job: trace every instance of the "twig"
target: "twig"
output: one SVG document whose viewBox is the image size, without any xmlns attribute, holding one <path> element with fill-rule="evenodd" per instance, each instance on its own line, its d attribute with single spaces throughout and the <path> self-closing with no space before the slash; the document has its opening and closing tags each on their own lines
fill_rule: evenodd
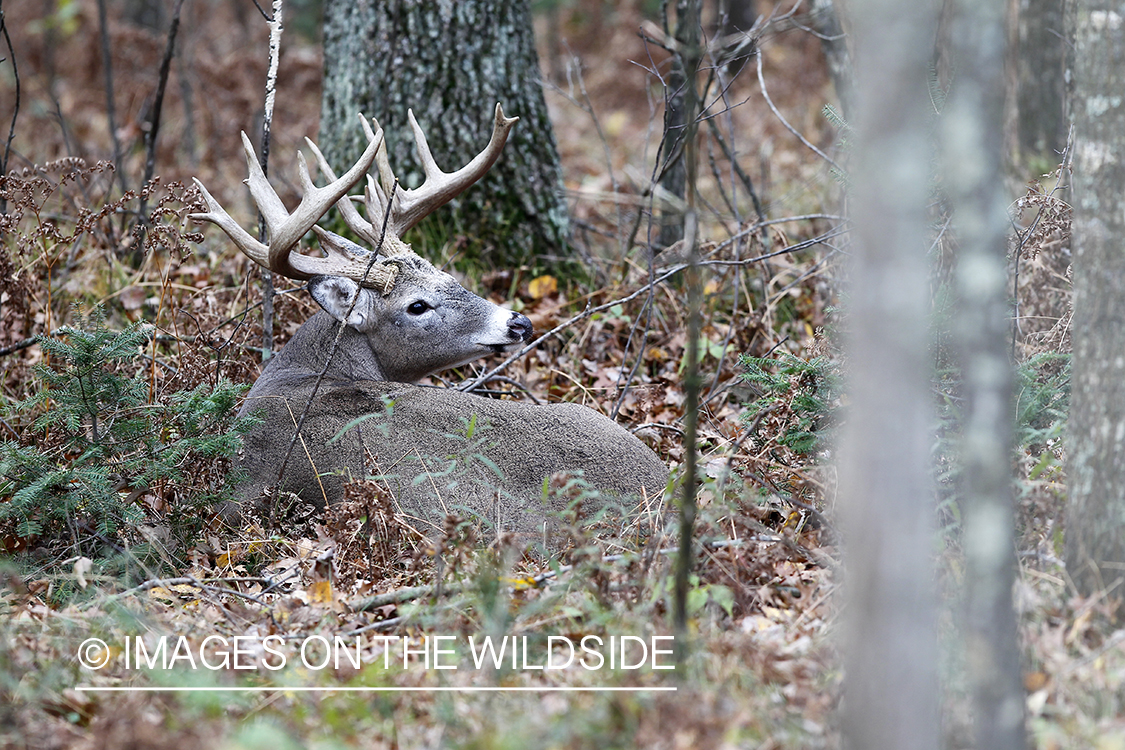
<svg viewBox="0 0 1125 750">
<path fill-rule="evenodd" d="M 236 590 L 215 586 L 190 576 L 163 579 L 159 578 L 150 579 L 134 587 L 99 600 L 92 601 L 84 605 L 81 609 L 88 609 L 94 606 L 102 606 L 106 603 L 147 591 L 159 587 L 168 588 L 173 586 L 186 585 L 194 586 L 207 593 L 237 596 L 265 606 L 268 604 L 251 595 Z M 211 580 L 227 583 L 237 583 L 246 582 L 268 584 L 272 586 L 275 582 L 265 578 L 255 577 L 230 577 Z"/>
<path fill-rule="evenodd" d="M 641 315 L 632 323 L 622 356 L 623 363 L 632 345 L 633 338 L 643 316 L 644 325 L 641 331 L 640 344 L 637 348 L 637 355 L 627 376 L 619 371 L 615 387 L 617 391 L 617 396 L 608 416 L 615 421 L 633 381 L 643 362 L 654 310 L 654 296 L 650 294 L 646 299 L 642 307 Z M 651 259 L 649 264 L 651 273 Z"/>
<path fill-rule="evenodd" d="M 517 389 L 528 397 L 533 403 L 538 404 L 542 403 L 532 392 L 532 391 L 515 379 L 506 376 L 494 375 L 484 385 L 494 382 L 507 384 Z M 513 391 L 495 391 L 490 390 L 486 391 L 477 391 L 488 395 L 509 395 Z"/>
<path fill-rule="evenodd" d="M 1020 260 L 1023 248 L 1036 229 L 1044 212 L 1045 207 L 1041 205 L 1032 223 L 1021 237 L 1017 228 L 1017 234 L 1019 241 L 1013 256 L 1013 278 L 1012 297 L 1014 301 L 1012 332 L 1011 356 L 1014 362 L 1016 352 L 1017 339 L 1020 329 L 1019 300 L 1019 292 Z M 1073 132 L 1074 128 L 1073 124 L 1069 128 L 1067 141 L 1063 151 L 1057 179 L 1054 187 L 1048 195 L 1053 196 L 1061 187 L 1063 176 L 1069 159 L 1073 141 Z"/>
<path fill-rule="evenodd" d="M 733 172 L 740 180 L 751 198 L 759 222 L 767 218 L 759 198 L 748 175 L 743 171 L 734 154 L 734 149 L 727 142 L 715 118 L 705 118 L 714 140 L 718 143 Z M 736 333 L 742 274 L 740 269 L 735 269 L 730 322 L 722 348 L 712 385 L 703 401 L 704 406 L 714 397 L 719 387 L 722 371 L 730 345 Z M 723 66 L 716 66 L 715 70 L 720 80 L 720 94 L 726 104 L 728 85 L 723 84 Z M 767 290 L 769 277 L 773 274 L 769 263 L 763 262 L 763 290 Z M 767 228 L 761 233 L 763 250 L 768 253 L 771 249 L 770 235 Z M 725 110 L 728 130 L 733 137 L 735 130 L 730 114 L 729 102 Z M 742 220 L 735 199 L 730 202 L 732 213 L 740 226 Z M 734 259 L 739 260 L 741 256 L 742 243 L 739 237 L 734 242 Z M 726 197 L 726 190 L 721 193 Z"/>
<path fill-rule="evenodd" d="M 337 637 L 348 638 L 365 633 L 365 632 L 387 630 L 398 626 L 406 621 L 406 617 L 399 616 L 385 620 L 380 620 L 359 628 L 337 634 Z"/>
<path fill-rule="evenodd" d="M 751 260 L 755 263 L 759 260 L 776 257 L 783 254 L 787 254 L 819 244 L 823 244 L 828 240 L 847 233 L 848 229 L 842 225 L 814 238 L 800 242 L 795 245 L 789 245 L 777 251 L 769 251 Z M 730 238 L 718 244 L 715 248 L 716 253 L 741 238 L 754 233 L 764 226 L 790 221 L 786 219 L 759 222 L 737 233 Z M 707 263 L 714 263 L 712 260 Z"/>
<path fill-rule="evenodd" d="M 107 123 L 113 148 L 113 161 L 117 169 L 111 172 L 107 189 L 107 196 L 112 189 L 114 177 L 120 172 L 122 191 L 128 191 L 128 186 L 121 162 L 121 147 L 117 132 L 113 76 L 111 57 L 111 46 L 108 27 L 106 0 L 97 0 L 98 9 L 99 31 L 104 74 L 107 117 Z"/>
<path fill-rule="evenodd" d="M 7 138 L 5 144 L 3 158 L 0 162 L 0 181 L 6 176 L 11 148 L 11 144 L 14 138 L 14 130 L 18 115 L 21 98 L 21 85 L 14 50 L 5 20 L 2 5 L 2 0 L 0 0 L 0 30 L 3 34 L 4 39 L 8 49 L 8 57 L 11 62 L 14 80 L 14 104 Z M 7 204 L 6 198 L 0 197 L 0 213 L 5 213 Z"/>
<path fill-rule="evenodd" d="M 592 315 L 618 305 L 629 302 L 650 291 L 658 284 L 688 268 L 690 264 L 684 263 L 673 266 L 630 294 L 603 304 L 586 308 L 581 312 L 564 321 L 526 345 L 495 367 L 484 374 L 457 386 L 457 391 L 472 391 L 489 378 L 497 374 L 547 340 L 552 338 L 576 323 Z M 827 240 L 846 232 L 846 229 L 836 228 L 824 234 L 772 252 L 736 261 L 714 260 L 702 260 L 698 262 L 698 267 L 719 266 L 746 266 L 823 243 Z M 739 234 L 748 233 L 755 228 L 750 228 Z M 777 223 L 784 220 L 777 220 L 767 223 Z"/>
<path fill-rule="evenodd" d="M 817 273 L 830 260 L 838 253 L 843 252 L 842 248 L 825 244 L 832 249 L 826 255 L 811 266 L 795 279 L 781 289 L 770 299 L 769 303 L 771 306 L 776 304 L 786 292 L 807 278 Z"/>
<path fill-rule="evenodd" d="M 353 611 L 367 611 L 389 605 L 426 597 L 432 594 L 435 589 L 432 585 L 410 587 L 373 596 L 362 600 L 353 607 Z M 459 593 L 460 587 L 456 585 L 448 585 L 443 588 L 447 594 Z"/>
<path fill-rule="evenodd" d="M 586 87 L 580 64 L 576 58 L 572 57 L 572 63 L 568 64 L 566 73 L 569 86 L 572 91 L 576 82 L 572 78 L 572 74 L 577 80 L 577 86 L 581 96 L 581 102 L 571 92 L 565 92 L 557 85 L 549 81 L 540 82 L 546 89 L 554 91 L 589 116 L 601 143 L 608 176 L 610 180 L 612 193 L 616 197 L 621 192 L 614 168 L 611 151 L 604 131 Z M 623 225 L 624 219 L 622 209 L 618 204 L 617 211 L 617 232 L 616 237 L 623 238 Z M 626 248 L 622 247 L 621 250 L 624 257 Z"/>
<path fill-rule="evenodd" d="M 159 73 L 158 84 L 154 100 L 149 130 L 146 137 L 146 159 L 144 176 L 142 186 L 147 185 L 152 178 L 155 166 L 156 150 L 156 142 L 161 121 L 162 107 L 179 25 L 183 0 L 175 0 L 173 15 L 169 29 L 167 42 Z M 142 189 L 139 207 L 139 221 L 143 224 L 147 223 L 146 212 L 147 199 Z"/>
<path fill-rule="evenodd" d="M 682 234 L 689 256 L 687 279 L 688 295 L 687 365 L 684 378 L 685 402 L 685 419 L 683 479 L 681 484 L 682 498 L 679 511 L 679 548 L 675 563 L 673 595 L 673 625 L 678 636 L 675 660 L 683 666 L 687 656 L 686 643 L 688 618 L 687 605 L 693 559 L 692 546 L 697 509 L 698 420 L 701 383 L 698 352 L 702 325 L 702 282 L 699 271 L 699 248 L 697 198 L 698 120 L 699 96 L 695 85 L 702 55 L 700 40 L 700 0 L 677 2 L 677 40 L 682 47 L 676 59 L 682 62 L 686 87 L 683 103 L 686 127 L 682 140 L 686 204 Z"/>
<path fill-rule="evenodd" d="M 0 349 L 0 357 L 20 351 L 34 345 L 37 341 L 36 337 L 32 337 Z"/>
<path fill-rule="evenodd" d="M 632 427 L 628 430 L 634 434 L 642 429 L 651 428 L 655 428 L 662 429 L 674 432 L 682 437 L 684 433 L 682 428 L 673 425 L 651 422 L 647 422 Z"/>
<path fill-rule="evenodd" d="M 761 543 L 781 543 L 809 559 L 820 562 L 822 557 L 826 558 L 825 567 L 836 567 L 834 561 L 804 547 L 758 523 L 755 528 L 762 536 L 755 538 L 738 539 L 734 540 L 722 539 L 699 542 L 699 547 L 707 549 L 720 549 L 741 546 L 750 541 Z M 431 597 L 437 588 L 434 584 L 399 589 L 360 600 L 350 608 L 355 612 L 370 611 L 384 606 Z M 531 582 L 529 588 L 540 588 L 548 582 L 573 572 L 576 565 L 561 565 L 555 568 L 518 580 Z M 375 629 L 380 625 L 388 627 L 401 622 L 407 618 L 397 617 L 368 625 L 354 631 L 348 631 L 348 635 Z M 601 563 L 610 563 L 635 559 L 635 554 L 610 554 L 599 559 Z M 678 547 L 657 548 L 645 554 L 669 556 L 679 553 Z M 463 586 L 456 584 L 447 584 L 441 588 L 444 594 L 454 595 L 462 592 Z M 523 587 L 509 586 L 509 592 Z"/>
<path fill-rule="evenodd" d="M 787 130 L 791 132 L 804 145 L 841 172 L 845 172 L 843 168 L 829 156 L 810 142 L 784 118 L 772 101 L 768 94 L 762 70 L 762 54 L 757 54 L 757 73 L 760 89 L 767 104 L 771 110 Z"/>
<path fill-rule="evenodd" d="M 271 141 L 272 122 L 276 95 L 276 84 L 279 62 L 283 15 L 283 0 L 273 0 L 272 17 L 267 19 L 270 32 L 269 39 L 269 52 L 262 131 L 261 152 L 259 160 L 264 176 L 268 176 L 268 164 Z M 273 345 L 274 304 L 275 292 L 273 274 L 269 269 L 262 269 L 262 324 L 263 328 L 262 361 L 268 360 L 272 353 Z M 258 239 L 263 243 L 266 238 L 266 227 L 264 215 L 258 210 Z"/>
<path fill-rule="evenodd" d="M 730 147 L 726 142 L 713 118 L 705 118 L 714 139 L 720 145 L 725 157 L 731 165 L 733 170 L 750 197 L 756 213 L 760 222 L 766 221 L 767 216 L 751 179 L 745 172 L 734 156 Z M 768 251 L 768 238 L 766 246 Z"/>
<path fill-rule="evenodd" d="M 332 364 L 337 353 L 342 334 L 362 292 L 362 285 L 366 280 L 376 261 L 385 241 L 391 209 L 397 196 L 398 181 L 396 177 L 388 192 L 388 198 L 378 242 L 372 252 L 362 279 L 357 285 L 356 292 L 347 311 L 336 323 L 336 333 L 328 356 L 324 366 L 318 374 L 311 393 L 305 403 L 304 408 L 297 422 L 283 461 L 278 472 L 277 484 L 280 485 L 293 450 L 325 376 Z"/>
</svg>

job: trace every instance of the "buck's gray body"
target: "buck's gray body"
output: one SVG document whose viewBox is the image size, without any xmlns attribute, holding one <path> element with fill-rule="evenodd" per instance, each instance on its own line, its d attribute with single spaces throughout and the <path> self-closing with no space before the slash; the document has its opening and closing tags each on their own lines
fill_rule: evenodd
<svg viewBox="0 0 1125 750">
<path fill-rule="evenodd" d="M 424 534 L 440 528 L 445 512 L 482 517 L 504 531 L 537 531 L 550 511 L 564 510 L 559 504 L 543 505 L 543 481 L 557 472 L 581 473 L 586 482 L 601 493 L 601 499 L 631 505 L 643 496 L 658 498 L 667 480 L 667 468 L 640 440 L 616 423 L 584 406 L 573 404 L 538 405 L 490 399 L 452 390 L 385 381 L 325 379 L 280 484 L 311 504 L 335 503 L 342 498 L 343 476 L 383 476 L 400 508 Z M 276 480 L 297 419 L 313 391 L 310 379 L 293 380 L 288 373 L 267 388 L 254 387 L 242 410 L 264 409 L 267 422 L 246 437 L 243 467 L 251 477 L 246 495 L 256 497 Z M 364 414 L 373 415 L 328 445 L 353 419 Z M 476 455 L 483 454 L 499 471 L 503 479 Z M 474 422 L 476 434 L 468 438 L 467 425 Z"/>
<path fill-rule="evenodd" d="M 502 530 L 538 531 L 549 509 L 543 505 L 544 480 L 560 472 L 579 473 L 604 501 L 658 496 L 667 484 L 668 470 L 650 449 L 619 425 L 590 409 L 572 404 L 541 406 L 485 398 L 410 384 L 426 375 L 494 353 L 510 351 L 532 337 L 529 319 L 473 294 L 410 249 L 400 238 L 420 219 L 476 182 L 498 157 L 514 121 L 496 105 L 492 137 L 483 152 L 455 173 L 444 173 L 434 162 L 417 121 L 410 117 L 426 179 L 417 189 L 401 190 L 386 161 L 382 130 L 360 117 L 369 145 L 357 163 L 338 179 L 315 146 L 308 141 L 329 184 L 316 188 L 301 157 L 300 174 L 304 197 L 291 214 L 266 179 L 247 136 L 242 136 L 249 174 L 248 185 L 270 232 L 268 247 L 243 230 L 197 180 L 208 209 L 191 217 L 218 225 L 248 257 L 277 274 L 305 280 L 323 310 L 302 326 L 283 350 L 271 360 L 251 390 L 241 413 L 261 410 L 265 421 L 245 438 L 242 465 L 249 477 L 243 492 L 247 502 L 266 496 L 265 488 L 278 487 L 318 506 L 340 501 L 345 475 L 360 478 L 375 474 L 387 480 L 402 511 L 418 520 L 418 530 L 429 534 L 447 512 L 470 513 L 493 522 Z M 314 225 L 334 204 L 351 230 L 371 246 L 377 254 Z M 347 194 L 378 161 L 380 182 L 368 176 L 365 197 L 367 219 L 359 215 Z M 317 258 L 297 252 L 297 242 L 311 229 L 317 232 L 327 257 Z M 307 415 L 295 445 L 292 438 L 307 405 Z"/>
</svg>

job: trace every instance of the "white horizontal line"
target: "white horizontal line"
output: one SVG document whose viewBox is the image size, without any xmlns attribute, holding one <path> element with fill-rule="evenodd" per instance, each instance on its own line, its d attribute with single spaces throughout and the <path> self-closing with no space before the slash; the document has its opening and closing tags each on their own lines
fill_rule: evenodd
<svg viewBox="0 0 1125 750">
<path fill-rule="evenodd" d="M 281 691 L 304 692 L 620 692 L 677 691 L 678 687 L 572 687 L 568 686 L 464 687 L 437 686 L 433 687 L 367 687 L 265 686 L 230 687 L 226 686 L 209 687 L 125 686 L 75 686 L 75 690 L 81 692 L 272 692 Z"/>
</svg>

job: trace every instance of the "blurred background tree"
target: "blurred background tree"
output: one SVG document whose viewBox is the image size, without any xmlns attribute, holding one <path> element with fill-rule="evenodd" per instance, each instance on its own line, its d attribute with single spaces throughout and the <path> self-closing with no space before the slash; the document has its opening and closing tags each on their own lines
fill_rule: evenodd
<svg viewBox="0 0 1125 750">
<path fill-rule="evenodd" d="M 936 640 L 937 605 L 933 571 L 933 488 L 930 475 L 932 358 L 928 333 L 930 266 L 927 230 L 930 110 L 926 86 L 937 22 L 929 3 L 920 8 L 910 0 L 858 0 L 852 4 L 855 74 L 857 83 L 855 148 L 851 198 L 856 240 L 850 257 L 846 350 L 849 410 L 839 439 L 839 505 L 849 599 L 840 637 L 846 678 L 843 690 L 843 746 L 855 750 L 937 750 L 940 746 L 938 672 Z"/>
<path fill-rule="evenodd" d="M 418 229 L 431 243 L 470 239 L 461 249 L 469 258 L 478 257 L 491 267 L 549 265 L 567 252 L 568 224 L 558 152 L 542 91 L 529 2 L 525 0 L 463 0 L 435 3 L 382 3 L 371 0 L 328 0 L 324 6 L 324 74 L 319 144 L 331 164 L 352 164 L 362 151 L 363 136 L 356 120 L 357 111 L 376 118 L 385 130 L 391 165 L 406 188 L 418 186 L 422 176 L 407 115 L 412 108 L 440 167 L 450 171 L 464 165 L 480 151 L 490 135 L 495 104 L 500 101 L 507 115 L 520 117 L 501 158 L 484 179 L 438 215 L 423 222 Z"/>
<path fill-rule="evenodd" d="M 1018 162 L 1034 173 L 1044 173 L 1054 168 L 1066 144 L 1069 123 L 1066 113 L 1066 75 L 1072 56 L 1065 32 L 1064 15 L 1065 0 L 1023 0 L 1015 17 L 1013 48 L 1015 55 L 1017 121 L 1016 126 Z"/>
<path fill-rule="evenodd" d="M 1008 292 L 1007 253 L 1010 224 L 1002 179 L 1004 107 L 1005 9 L 1003 4 L 960 0 L 951 7 L 949 47 L 955 75 L 941 114 L 939 128 L 943 170 L 941 180 L 951 207 L 957 259 L 952 274 L 952 291 L 957 302 L 952 326 L 961 381 L 960 454 L 964 565 L 962 639 L 966 678 L 973 698 L 972 710 L 976 747 L 994 750 L 1025 750 L 1024 717 L 1025 693 L 1013 593 L 1017 564 L 1014 545 L 1013 448 L 1013 373 L 1010 338 L 1012 308 Z"/>
</svg>

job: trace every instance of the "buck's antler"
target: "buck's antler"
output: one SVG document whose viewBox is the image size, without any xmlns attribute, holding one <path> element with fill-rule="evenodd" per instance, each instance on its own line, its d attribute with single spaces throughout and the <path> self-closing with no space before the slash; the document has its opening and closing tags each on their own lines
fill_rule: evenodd
<svg viewBox="0 0 1125 750">
<path fill-rule="evenodd" d="M 245 132 L 241 134 L 249 172 L 247 181 L 252 197 L 265 219 L 270 238 L 268 247 L 253 237 L 235 222 L 199 181 L 195 179 L 208 205 L 208 213 L 190 214 L 194 221 L 210 221 L 222 229 L 248 257 L 270 270 L 294 279 L 306 279 L 319 274 L 333 274 L 361 278 L 367 261 L 356 257 L 339 256 L 324 258 L 315 258 L 291 252 L 304 234 L 368 172 L 382 144 L 383 135 L 381 129 L 369 139 L 367 148 L 356 164 L 340 178 L 323 187 L 317 188 L 311 180 L 303 154 L 298 153 L 300 179 L 303 191 L 301 202 L 293 214 L 289 214 L 276 192 L 269 184 L 255 156 L 253 147 Z"/>
<path fill-rule="evenodd" d="M 325 230 L 318 231 L 328 257 L 314 258 L 293 251 L 299 241 L 334 204 L 339 209 L 347 226 L 387 258 L 412 252 L 400 237 L 427 215 L 449 201 L 480 179 L 497 159 L 517 118 L 505 118 L 500 104 L 496 106 L 493 132 L 486 148 L 463 168 L 447 174 L 436 165 L 423 133 L 411 111 L 408 115 L 425 175 L 424 184 L 413 190 L 399 190 L 388 161 L 382 130 L 374 119 L 375 131 L 363 116 L 359 115 L 368 143 L 362 157 L 338 179 L 313 141 L 305 138 L 329 184 L 318 189 L 312 182 L 303 154 L 298 153 L 303 198 L 295 211 L 290 215 L 262 172 L 248 137 L 241 133 L 249 171 L 248 185 L 254 200 L 265 219 L 270 235 L 269 245 L 262 244 L 238 225 L 196 178 L 195 182 L 209 205 L 207 213 L 190 214 L 194 221 L 209 221 L 220 227 L 249 258 L 272 271 L 297 280 L 321 274 L 346 277 L 388 292 L 398 267 L 372 267 L 370 253 L 350 243 L 334 241 Z M 362 217 L 347 194 L 366 175 L 365 199 L 367 219 Z M 388 193 L 391 197 L 386 235 L 380 243 L 381 226 L 388 207 Z M 377 161 L 382 186 L 368 173 L 373 163 Z"/>
<path fill-rule="evenodd" d="M 426 216 L 458 195 L 484 176 L 499 157 L 511 128 L 519 118 L 506 118 L 499 103 L 495 107 L 493 132 L 485 149 L 466 165 L 454 173 L 446 173 L 437 166 L 424 134 L 410 109 L 408 115 L 425 176 L 424 184 L 413 190 L 396 189 L 397 181 L 389 165 L 385 144 L 379 147 L 376 158 L 382 185 L 368 173 L 365 202 L 368 219 L 362 217 L 348 198 L 341 199 L 337 206 L 349 227 L 370 244 L 378 244 L 381 223 L 387 208 L 387 195 L 394 191 L 386 232 L 396 241 Z M 307 143 L 313 151 L 319 167 L 330 180 L 336 178 L 316 144 L 306 138 Z M 375 136 L 365 118 L 361 122 L 369 141 Z M 410 250 L 404 245 L 400 245 L 404 250 L 388 246 L 388 255 Z"/>
</svg>

